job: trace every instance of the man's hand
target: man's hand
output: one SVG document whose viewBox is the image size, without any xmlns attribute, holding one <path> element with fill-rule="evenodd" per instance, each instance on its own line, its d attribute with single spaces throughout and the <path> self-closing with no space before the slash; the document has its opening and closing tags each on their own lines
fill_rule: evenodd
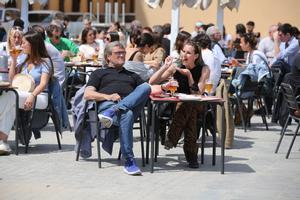
<svg viewBox="0 0 300 200">
<path fill-rule="evenodd" d="M 120 98 L 119 94 L 115 93 L 112 94 L 107 96 L 106 100 L 115 101 L 120 101 L 121 100 L 121 96 Z"/>
<path fill-rule="evenodd" d="M 61 55 L 63 58 L 64 60 L 65 58 L 70 56 L 70 52 L 66 50 L 62 50 Z"/>
</svg>

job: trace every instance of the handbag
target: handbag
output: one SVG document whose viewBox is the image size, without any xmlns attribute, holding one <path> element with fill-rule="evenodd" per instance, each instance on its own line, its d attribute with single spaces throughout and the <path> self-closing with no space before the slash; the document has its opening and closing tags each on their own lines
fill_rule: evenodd
<svg viewBox="0 0 300 200">
<path fill-rule="evenodd" d="M 15 75 L 12 81 L 12 87 L 18 88 L 17 89 L 17 90 L 27 92 L 32 92 L 34 90 L 35 86 L 35 82 L 32 76 L 28 74 L 19 74 Z"/>
</svg>

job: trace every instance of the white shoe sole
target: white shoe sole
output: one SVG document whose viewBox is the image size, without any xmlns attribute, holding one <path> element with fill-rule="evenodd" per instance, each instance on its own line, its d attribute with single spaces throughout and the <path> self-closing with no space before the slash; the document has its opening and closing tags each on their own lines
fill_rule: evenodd
<svg viewBox="0 0 300 200">
<path fill-rule="evenodd" d="M 135 172 L 129 172 L 125 169 L 123 169 L 124 172 L 129 175 L 142 175 L 142 172 L 140 170 Z"/>
<path fill-rule="evenodd" d="M 101 114 L 99 114 L 98 117 L 102 126 L 102 128 L 110 128 L 112 126 L 113 120 L 110 118 Z"/>
</svg>

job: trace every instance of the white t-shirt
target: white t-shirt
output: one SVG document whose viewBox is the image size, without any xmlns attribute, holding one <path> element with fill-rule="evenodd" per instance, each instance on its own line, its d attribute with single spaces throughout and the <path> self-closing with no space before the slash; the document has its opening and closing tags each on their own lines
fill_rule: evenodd
<svg viewBox="0 0 300 200">
<path fill-rule="evenodd" d="M 270 63 L 272 61 L 275 55 L 274 45 L 274 41 L 269 37 L 267 37 L 263 38 L 259 43 L 258 46 L 258 50 L 264 53 Z"/>
<path fill-rule="evenodd" d="M 62 57 L 60 52 L 50 43 L 49 42 L 45 42 L 45 46 L 48 53 L 53 63 L 54 69 L 54 75 L 58 80 L 60 85 L 62 85 L 65 79 L 65 66 L 64 61 Z"/>
<path fill-rule="evenodd" d="M 98 52 L 96 52 L 96 48 L 100 49 L 99 48 L 99 45 L 95 42 L 91 44 L 83 44 L 79 46 L 79 52 L 83 54 L 86 59 L 92 59 L 92 58 L 94 54 L 98 54 Z"/>
<path fill-rule="evenodd" d="M 215 92 L 215 90 L 218 85 L 219 81 L 221 77 L 221 66 L 217 58 L 215 57 L 210 49 L 203 49 L 201 50 L 202 58 L 206 66 L 207 64 L 210 70 L 210 75 L 209 79 L 213 84 L 213 88 L 212 92 Z"/>
</svg>

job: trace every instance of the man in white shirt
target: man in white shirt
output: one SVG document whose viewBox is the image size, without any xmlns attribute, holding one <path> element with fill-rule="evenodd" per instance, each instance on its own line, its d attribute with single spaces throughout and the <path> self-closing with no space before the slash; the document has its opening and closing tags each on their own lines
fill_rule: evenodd
<svg viewBox="0 0 300 200">
<path fill-rule="evenodd" d="M 211 49 L 215 57 L 218 58 L 220 66 L 223 63 L 226 58 L 219 43 L 218 43 L 221 39 L 222 36 L 220 31 L 219 30 L 216 26 L 212 26 L 207 29 L 206 33 L 210 38 L 212 42 Z"/>
<path fill-rule="evenodd" d="M 284 24 L 283 24 L 278 27 L 278 31 L 274 33 L 274 43 L 275 55 L 276 59 L 282 59 L 291 66 L 293 65 L 295 59 L 297 54 L 298 54 L 300 49 L 299 45 L 299 41 L 293 36 L 293 30 L 291 25 L 287 23 L 286 23 Z M 287 70 L 290 71 L 290 70 L 291 69 Z"/>
<path fill-rule="evenodd" d="M 210 79 L 214 79 L 213 82 L 214 86 L 213 90 L 214 92 L 219 82 L 221 75 L 221 65 L 226 59 L 226 58 L 219 43 L 217 43 L 221 40 L 222 36 L 221 33 L 217 27 L 216 26 L 212 26 L 207 29 L 206 33 L 209 37 L 211 40 L 211 50 L 214 57 L 214 66 L 212 70 L 212 74 L 210 75 Z M 209 56 L 205 53 L 206 55 L 203 57 Z M 203 58 L 206 59 L 208 58 Z"/>
<path fill-rule="evenodd" d="M 261 40 L 259 43 L 258 48 L 258 50 L 264 53 L 267 58 L 269 63 L 273 60 L 275 55 L 274 44 L 274 39 L 273 34 L 277 31 L 278 27 L 277 25 L 271 25 L 268 32 L 269 35 Z"/>
</svg>

